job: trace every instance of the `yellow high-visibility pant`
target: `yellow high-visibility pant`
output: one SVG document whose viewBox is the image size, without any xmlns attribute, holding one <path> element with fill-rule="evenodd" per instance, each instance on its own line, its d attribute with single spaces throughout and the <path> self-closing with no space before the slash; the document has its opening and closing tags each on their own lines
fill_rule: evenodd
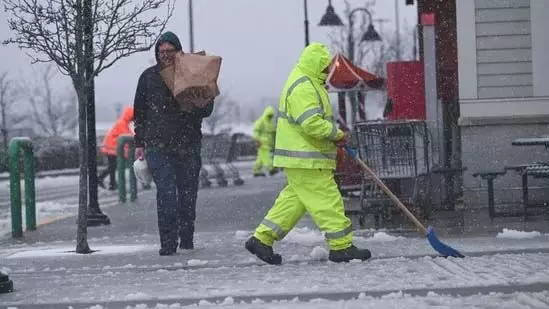
<svg viewBox="0 0 549 309">
<path fill-rule="evenodd" d="M 266 148 L 260 147 L 257 152 L 257 157 L 255 163 L 253 167 L 253 171 L 254 173 L 258 173 L 262 172 L 263 167 L 264 168 L 269 172 L 273 170 L 273 162 L 272 151 L 270 148 Z"/>
<path fill-rule="evenodd" d="M 288 184 L 280 193 L 275 202 L 260 225 L 256 228 L 254 236 L 266 245 L 272 246 L 274 242 L 282 239 L 299 221 L 306 211 L 310 214 L 314 222 L 324 233 L 330 250 L 339 250 L 349 248 L 352 244 L 352 227 L 350 219 L 345 216 L 343 200 L 336 184 L 332 170 L 306 169 L 292 169 L 284 168 Z"/>
</svg>

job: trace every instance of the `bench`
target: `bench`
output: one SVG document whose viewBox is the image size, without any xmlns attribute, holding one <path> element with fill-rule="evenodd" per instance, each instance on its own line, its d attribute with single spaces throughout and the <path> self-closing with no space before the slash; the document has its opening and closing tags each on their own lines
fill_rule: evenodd
<svg viewBox="0 0 549 309">
<path fill-rule="evenodd" d="M 487 180 L 488 208 L 490 221 L 493 222 L 493 218 L 497 216 L 501 216 L 501 213 L 496 213 L 495 209 L 494 200 L 494 190 L 493 181 L 498 177 L 506 174 L 506 170 L 482 170 L 475 173 L 474 172 L 473 177 L 480 177 L 485 180 Z"/>
<path fill-rule="evenodd" d="M 549 164 L 537 162 L 537 163 L 507 166 L 502 170 L 486 170 L 477 172 L 473 174 L 473 177 L 480 177 L 485 180 L 487 180 L 488 190 L 488 204 L 490 220 L 493 221 L 494 216 L 495 217 L 523 215 L 525 220 L 527 219 L 527 209 L 535 207 L 537 206 L 531 205 L 530 206 L 528 194 L 528 177 L 530 176 L 536 178 L 549 178 Z M 504 175 L 511 170 L 518 172 L 521 176 L 522 198 L 523 210 L 519 213 L 499 213 L 495 211 L 494 198 L 494 192 L 493 181 L 498 177 Z"/>
</svg>

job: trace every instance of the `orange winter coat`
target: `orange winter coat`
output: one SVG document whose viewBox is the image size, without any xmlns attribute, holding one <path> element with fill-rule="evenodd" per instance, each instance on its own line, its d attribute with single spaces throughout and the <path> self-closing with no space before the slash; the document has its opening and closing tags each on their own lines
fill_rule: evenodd
<svg viewBox="0 0 549 309">
<path fill-rule="evenodd" d="M 115 123 L 111 129 L 109 130 L 104 138 L 101 149 L 101 153 L 108 155 L 117 155 L 116 151 L 117 145 L 117 141 L 119 136 L 125 134 L 129 134 L 134 135 L 134 131 L 130 129 L 130 124 L 133 120 L 134 115 L 134 111 L 133 107 L 126 107 L 123 112 L 121 116 Z"/>
</svg>

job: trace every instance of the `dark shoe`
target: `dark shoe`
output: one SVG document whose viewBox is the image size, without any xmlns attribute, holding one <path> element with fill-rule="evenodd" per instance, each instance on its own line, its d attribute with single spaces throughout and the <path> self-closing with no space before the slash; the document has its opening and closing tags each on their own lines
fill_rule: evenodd
<svg viewBox="0 0 549 309">
<path fill-rule="evenodd" d="M 265 177 L 267 176 L 263 173 L 254 173 L 254 175 L 252 176 L 257 177 Z"/>
<path fill-rule="evenodd" d="M 282 263 L 282 259 L 281 255 L 274 253 L 272 247 L 264 244 L 260 242 L 258 238 L 252 237 L 245 242 L 245 248 L 251 253 L 255 255 L 260 259 L 265 262 L 272 265 L 279 265 Z"/>
<path fill-rule="evenodd" d="M 275 168 L 268 173 L 270 174 L 268 175 L 273 176 L 279 173 L 279 169 L 277 168 Z"/>
<path fill-rule="evenodd" d="M 110 192 L 111 191 L 114 191 L 118 189 L 118 187 L 116 183 L 115 184 L 111 184 L 109 187 Z"/>
<path fill-rule="evenodd" d="M 105 225 L 110 225 L 111 222 L 109 217 L 103 213 L 102 213 L 100 209 L 96 208 L 92 208 L 94 209 L 89 209 L 86 215 L 87 223 L 88 226 L 91 227 L 98 226 L 102 224 Z"/>
<path fill-rule="evenodd" d="M 98 180 L 98 186 L 104 189 L 106 188 L 104 183 L 103 180 Z"/>
<path fill-rule="evenodd" d="M 175 254 L 176 253 L 176 249 L 174 248 L 161 248 L 159 251 L 159 255 L 162 256 L 171 256 Z"/>
<path fill-rule="evenodd" d="M 179 244 L 179 248 L 181 249 L 188 250 L 193 250 L 194 248 L 194 244 L 192 240 L 184 240 L 182 238 Z"/>
<path fill-rule="evenodd" d="M 348 262 L 355 259 L 363 261 L 369 259 L 371 256 L 371 252 L 366 249 L 360 249 L 351 244 L 351 247 L 341 250 L 330 250 L 329 255 L 329 260 L 336 263 L 343 262 Z"/>
</svg>

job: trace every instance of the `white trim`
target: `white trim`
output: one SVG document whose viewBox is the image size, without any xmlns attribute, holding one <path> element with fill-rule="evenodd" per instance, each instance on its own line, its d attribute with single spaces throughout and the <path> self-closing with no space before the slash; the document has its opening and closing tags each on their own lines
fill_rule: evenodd
<svg viewBox="0 0 549 309">
<path fill-rule="evenodd" d="M 460 118 L 466 118 L 499 117 L 509 117 L 532 116 L 549 115 L 549 97 L 522 98 L 498 99 L 468 100 L 460 99 Z"/>
<path fill-rule="evenodd" d="M 549 28 L 549 0 L 530 0 L 531 12 L 531 24 L 532 46 L 533 87 L 533 92 L 534 96 L 549 96 L 549 87 L 546 85 L 549 80 L 549 57 L 547 51 L 549 51 L 549 35 L 546 33 Z"/>
<path fill-rule="evenodd" d="M 478 98 L 477 74 L 477 61 L 476 38 L 475 7 L 475 0 L 457 0 L 456 5 L 457 33 L 458 59 L 458 68 L 459 98 L 468 99 L 474 99 Z"/>
</svg>

